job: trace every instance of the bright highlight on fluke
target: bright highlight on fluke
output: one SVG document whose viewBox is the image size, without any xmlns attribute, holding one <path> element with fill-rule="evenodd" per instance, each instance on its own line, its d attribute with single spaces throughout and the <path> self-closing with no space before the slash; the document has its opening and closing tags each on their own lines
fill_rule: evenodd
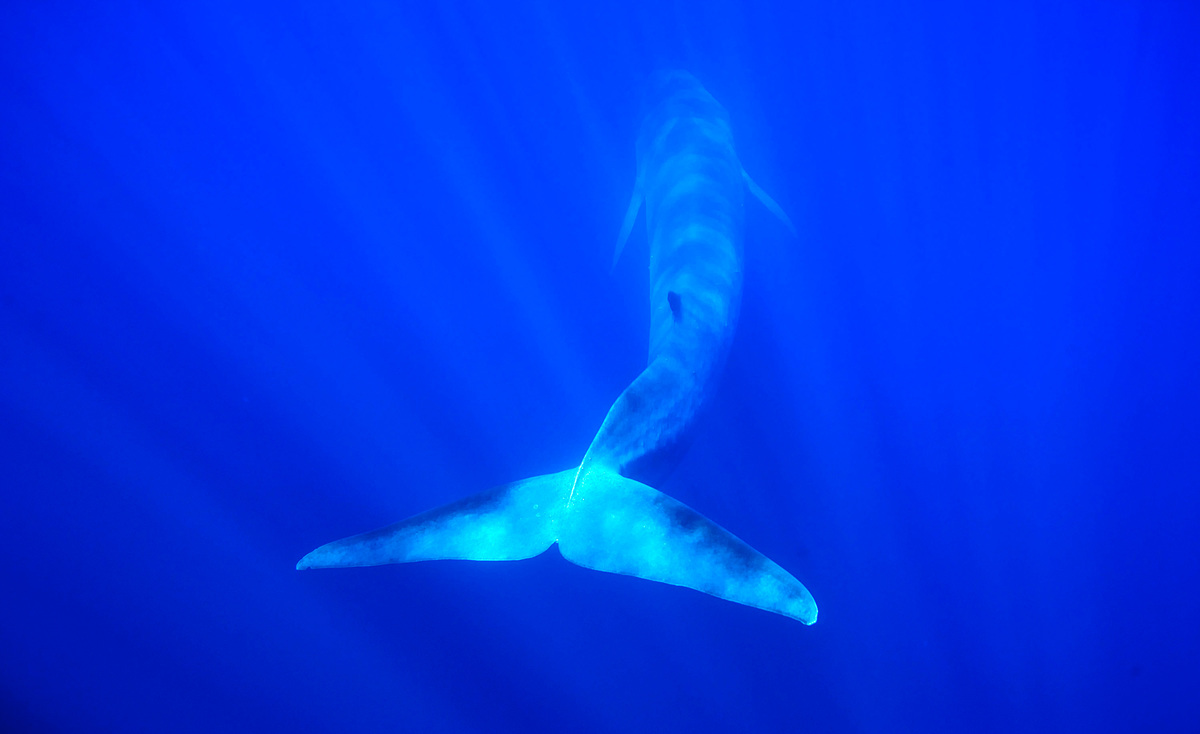
<svg viewBox="0 0 1200 734">
<path fill-rule="evenodd" d="M 648 110 L 637 139 L 638 176 L 614 254 L 614 265 L 644 202 L 650 249 L 651 323 L 648 366 L 617 399 L 577 467 L 496 487 L 381 529 L 325 544 L 299 561 L 297 569 L 364 566 L 444 559 L 491 561 L 529 559 L 557 543 L 563 558 L 584 567 L 687 587 L 731 601 L 785 615 L 811 625 L 817 618 L 817 605 L 808 590 L 787 571 L 711 520 L 644 483 L 665 475 L 678 463 L 693 431 L 701 406 L 714 390 L 736 328 L 742 286 L 743 190 L 747 188 L 791 229 L 787 216 L 745 173 L 734 150 L 727 111 L 691 75 L 681 70 L 657 73 L 649 87 Z"/>
</svg>

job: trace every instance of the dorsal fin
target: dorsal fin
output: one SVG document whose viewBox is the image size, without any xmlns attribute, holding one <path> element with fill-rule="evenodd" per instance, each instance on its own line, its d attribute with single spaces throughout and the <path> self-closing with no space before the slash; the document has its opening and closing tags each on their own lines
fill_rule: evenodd
<svg viewBox="0 0 1200 734">
<path fill-rule="evenodd" d="M 774 215 L 780 219 L 794 236 L 797 236 L 796 229 L 789 218 L 774 200 L 751 179 L 743 168 L 742 175 L 744 180 L 750 192 L 764 204 Z"/>
<path fill-rule="evenodd" d="M 611 270 L 615 270 L 625 244 L 636 221 L 643 199 L 640 179 L 635 185 L 616 245 Z"/>
</svg>

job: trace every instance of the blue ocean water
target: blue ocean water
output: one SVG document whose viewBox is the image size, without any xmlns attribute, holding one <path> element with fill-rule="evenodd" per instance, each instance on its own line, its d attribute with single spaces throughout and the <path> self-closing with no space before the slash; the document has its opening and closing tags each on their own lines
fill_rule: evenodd
<svg viewBox="0 0 1200 734">
<path fill-rule="evenodd" d="M 1200 393 L 1200 94 L 1199 17 L 1187 3 L 664 3 L 266 4 L 197 5 L 10 3 L 0 23 L 0 454 L 0 729 L 7 731 L 833 732 L 1200 731 Z M 647 320 L 646 234 L 639 225 L 614 273 L 608 264 L 633 183 L 640 89 L 649 72 L 666 67 L 689 68 L 730 112 L 742 164 L 796 222 L 795 238 L 752 198 L 747 200 L 745 293 L 739 331 L 718 393 L 687 459 L 660 488 L 710 516 L 792 571 L 813 591 L 822 613 L 814 627 L 683 589 L 584 570 L 551 552 L 520 563 L 446 562 L 296 573 L 294 563 L 313 548 L 491 486 L 576 464 L 613 400 L 645 364 Z"/>
</svg>

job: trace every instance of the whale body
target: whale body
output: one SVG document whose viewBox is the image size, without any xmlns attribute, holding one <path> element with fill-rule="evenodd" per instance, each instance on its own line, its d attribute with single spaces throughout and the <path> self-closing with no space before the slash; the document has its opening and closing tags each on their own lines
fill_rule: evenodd
<svg viewBox="0 0 1200 734">
<path fill-rule="evenodd" d="M 715 388 L 731 344 L 738 316 L 742 284 L 744 191 L 749 190 L 791 229 L 787 216 L 745 173 L 734 150 L 727 112 L 692 75 L 680 70 L 656 73 L 649 85 L 647 111 L 637 137 L 637 180 L 614 254 L 614 265 L 643 205 L 650 249 L 651 323 L 647 366 L 617 398 L 577 467 L 496 487 L 377 530 L 331 542 L 309 553 L 297 565 L 298 569 L 364 566 L 444 559 L 492 561 L 530 559 L 556 543 L 563 558 L 581 566 L 695 589 L 727 600 L 788 616 L 810 625 L 817 620 L 817 606 L 811 594 L 795 577 L 721 526 L 649 485 L 673 469 L 684 453 L 705 402 Z"/>
</svg>

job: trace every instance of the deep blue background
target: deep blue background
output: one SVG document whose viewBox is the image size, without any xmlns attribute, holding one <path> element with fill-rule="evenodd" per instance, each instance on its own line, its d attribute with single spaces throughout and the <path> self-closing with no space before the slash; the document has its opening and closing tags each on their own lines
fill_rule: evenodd
<svg viewBox="0 0 1200 734">
<path fill-rule="evenodd" d="M 7 3 L 0 33 L 0 729 L 60 731 L 834 732 L 1197 731 L 1200 727 L 1200 387 L 1200 90 L 1199 16 L 1187 3 L 755 3 L 550 5 L 546 4 L 240 3 L 196 9 Z M 645 238 L 640 226 L 614 275 L 607 266 L 632 185 L 640 83 L 657 66 L 689 67 L 730 111 L 744 165 L 796 220 L 798 240 L 749 200 L 744 315 L 721 389 L 692 453 L 662 488 L 724 524 L 803 579 L 822 610 L 814 628 L 686 590 L 582 570 L 552 552 L 519 564 L 437 563 L 297 574 L 293 563 L 312 548 L 499 483 L 574 465 L 613 399 L 643 366 L 647 326 Z"/>
</svg>

